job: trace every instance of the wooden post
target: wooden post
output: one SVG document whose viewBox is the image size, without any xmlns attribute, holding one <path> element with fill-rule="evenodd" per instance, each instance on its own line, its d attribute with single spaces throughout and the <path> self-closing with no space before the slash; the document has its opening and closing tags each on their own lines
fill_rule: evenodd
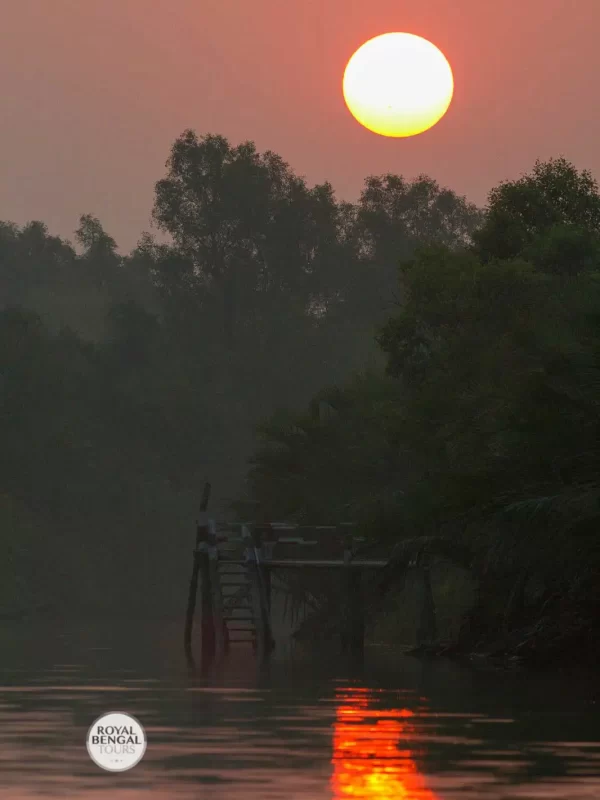
<svg viewBox="0 0 600 800">
<path fill-rule="evenodd" d="M 362 592 L 362 572 L 358 569 L 354 569 L 351 565 L 353 557 L 353 540 L 352 533 L 347 533 L 344 540 L 343 596 L 342 631 L 342 650 L 354 657 L 362 657 L 364 650 L 364 608 Z"/>
<path fill-rule="evenodd" d="M 260 571 L 262 582 L 264 597 L 263 607 L 264 607 L 266 635 L 266 646 L 269 652 L 273 650 L 275 646 L 275 641 L 272 634 L 271 616 L 272 606 L 272 574 L 270 563 L 272 558 L 275 541 L 274 533 L 270 523 L 266 523 L 264 527 L 260 551 L 261 555 L 260 564 Z"/>
<path fill-rule="evenodd" d="M 243 525 L 242 536 L 246 544 L 246 556 L 247 566 L 251 587 L 251 592 L 256 634 L 256 644 L 260 659 L 269 653 L 272 648 L 272 641 L 265 581 L 264 576 L 265 569 L 262 563 L 262 536 L 259 529 L 255 530 L 252 536 L 247 527 Z"/>
<path fill-rule="evenodd" d="M 271 570 L 268 565 L 273 556 L 273 551 L 275 543 L 273 531 L 271 524 L 267 523 L 265 526 L 265 533 L 262 544 L 263 564 L 263 570 L 267 607 L 270 621 L 272 601 L 272 577 Z"/>
<path fill-rule="evenodd" d="M 417 630 L 417 646 L 433 644 L 437 638 L 437 624 L 435 610 L 435 605 L 431 583 L 430 566 L 430 561 L 423 551 L 418 552 L 416 562 L 416 567 L 417 573 L 420 579 L 419 584 L 420 603 L 419 606 L 419 624 Z"/>
<path fill-rule="evenodd" d="M 257 554 L 254 544 L 253 538 L 247 526 L 242 524 L 242 538 L 245 546 L 244 550 L 247 575 L 250 586 L 250 596 L 255 629 L 255 647 L 260 653 L 263 645 L 263 633 L 260 609 L 260 604 L 256 564 Z"/>
<path fill-rule="evenodd" d="M 191 666 L 194 663 L 191 642 L 193 626 L 193 620 L 195 611 L 198 585 L 198 578 L 200 565 L 199 554 L 195 549 L 193 556 L 193 569 L 189 587 L 184 636 L 184 646 L 186 659 Z"/>
<path fill-rule="evenodd" d="M 350 642 L 349 634 L 350 628 L 349 618 L 350 620 L 350 605 L 349 601 L 350 587 L 350 569 L 349 565 L 352 558 L 352 550 L 347 537 L 344 539 L 343 562 L 344 566 L 342 570 L 341 591 L 341 628 L 340 633 L 342 653 L 348 653 Z"/>
<path fill-rule="evenodd" d="M 212 661 L 214 657 L 216 644 L 213 605 L 213 593 L 209 555 L 208 524 L 201 526 L 202 530 L 199 549 L 201 591 L 201 634 L 202 662 L 205 664 Z"/>
<path fill-rule="evenodd" d="M 196 537 L 194 554 L 193 559 L 193 567 L 188 596 L 184 634 L 184 646 L 186 658 L 189 664 L 193 665 L 193 653 L 191 644 L 193 625 L 197 596 L 198 580 L 201 563 L 199 555 L 199 547 L 202 535 L 200 520 L 198 520 L 196 526 Z M 206 481 L 204 486 L 203 493 L 200 505 L 200 511 L 201 515 L 205 515 L 210 495 L 211 487 L 210 483 Z"/>
<path fill-rule="evenodd" d="M 270 586 L 270 570 L 265 567 L 265 554 L 263 544 L 263 532 L 262 528 L 258 527 L 253 530 L 253 541 L 255 556 L 254 560 L 257 590 L 258 605 L 261 633 L 261 645 L 260 650 L 261 656 L 267 655 L 273 648 L 273 641 L 270 622 L 270 587 L 267 589 L 267 581 Z"/>
<path fill-rule="evenodd" d="M 208 560 L 209 582 L 212 598 L 211 608 L 213 619 L 214 641 L 214 648 L 217 658 L 221 658 L 225 651 L 225 623 L 223 618 L 222 597 L 222 591 L 220 581 L 218 558 L 217 535 L 215 521 L 211 519 L 208 524 Z"/>
</svg>

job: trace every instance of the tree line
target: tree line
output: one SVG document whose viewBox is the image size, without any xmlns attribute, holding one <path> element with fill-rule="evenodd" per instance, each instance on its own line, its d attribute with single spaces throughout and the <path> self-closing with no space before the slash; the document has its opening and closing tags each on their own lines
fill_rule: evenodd
<svg viewBox="0 0 600 800">
<path fill-rule="evenodd" d="M 303 412 L 268 420 L 261 428 L 262 444 L 253 457 L 247 499 L 277 517 L 351 517 L 389 541 L 418 536 L 437 536 L 469 566 L 478 586 L 477 600 L 460 633 L 465 646 L 488 645 L 492 650 L 540 661 L 597 655 L 600 614 L 600 582 L 598 405 L 600 398 L 600 194 L 592 176 L 560 158 L 536 164 L 529 174 L 491 190 L 484 219 L 466 245 L 428 244 L 400 263 L 397 307 L 375 336 L 385 358 L 385 369 L 357 376 L 343 386 L 325 388 Z M 318 413 L 323 402 L 329 413 Z"/>
<path fill-rule="evenodd" d="M 354 518 L 372 535 L 396 538 L 435 531 L 467 546 L 484 587 L 477 612 L 480 625 L 522 614 L 532 579 L 542 586 L 538 606 L 557 619 L 559 607 L 570 614 L 570 630 L 590 630 L 599 557 L 593 527 L 598 504 L 596 440 L 600 194 L 592 176 L 561 158 L 535 164 L 531 173 L 492 189 L 484 210 L 424 175 L 411 180 L 392 174 L 368 177 L 357 203 L 340 202 L 329 183 L 311 187 L 273 152 L 259 153 L 250 141 L 234 147 L 224 137 L 185 131 L 173 144 L 163 178 L 156 183 L 153 218 L 161 237 L 145 233 L 134 250 L 125 256 L 94 215 L 82 215 L 73 243 L 50 234 L 43 223 L 0 224 L 0 400 L 3 449 L 0 506 L 4 604 L 10 614 L 29 607 L 119 609 L 180 610 L 189 560 L 190 527 L 203 478 L 210 475 L 222 510 L 232 506 L 241 514 L 321 522 Z"/>
</svg>

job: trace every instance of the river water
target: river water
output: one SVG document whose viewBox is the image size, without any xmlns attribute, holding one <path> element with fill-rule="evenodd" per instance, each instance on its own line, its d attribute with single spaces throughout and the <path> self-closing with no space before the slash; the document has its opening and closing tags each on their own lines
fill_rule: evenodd
<svg viewBox="0 0 600 800">
<path fill-rule="evenodd" d="M 215 673 L 202 676 L 189 671 L 182 657 L 181 623 L 117 623 L 0 625 L 0 797 L 15 800 L 56 797 L 83 800 L 373 800 L 526 800 L 600 800 L 600 700 L 595 677 L 588 674 L 535 675 L 466 668 L 444 661 L 424 662 L 379 648 L 368 649 L 363 667 L 352 667 L 329 652 L 303 653 L 281 641 L 269 665 L 257 665 L 249 648 L 239 645 Z M 90 760 L 84 742 L 95 718 L 111 710 L 132 713 L 145 727 L 148 743 L 143 761 L 126 773 L 103 771 Z"/>
</svg>

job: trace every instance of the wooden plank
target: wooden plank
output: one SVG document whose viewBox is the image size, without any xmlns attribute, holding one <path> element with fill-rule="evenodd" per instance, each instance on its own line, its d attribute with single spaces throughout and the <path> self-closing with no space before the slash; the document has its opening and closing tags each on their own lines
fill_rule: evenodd
<svg viewBox="0 0 600 800">
<path fill-rule="evenodd" d="M 328 568 L 340 568 L 344 567 L 344 561 L 341 559 L 273 559 L 263 564 L 267 569 L 276 568 L 301 568 L 305 567 Z M 388 560 L 363 560 L 353 560 L 350 565 L 350 569 L 367 569 L 371 568 L 378 569 L 387 566 Z M 246 565 L 245 560 L 223 559 L 223 562 L 230 564 Z"/>
</svg>

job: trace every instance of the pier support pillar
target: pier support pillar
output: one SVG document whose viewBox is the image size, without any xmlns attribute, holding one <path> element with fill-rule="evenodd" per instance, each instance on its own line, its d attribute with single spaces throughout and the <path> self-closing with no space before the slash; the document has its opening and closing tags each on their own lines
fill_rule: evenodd
<svg viewBox="0 0 600 800">
<path fill-rule="evenodd" d="M 211 595 L 211 608 L 213 624 L 214 638 L 214 655 L 218 658 L 222 657 L 226 649 L 227 641 L 224 618 L 223 617 L 223 601 L 219 570 L 219 556 L 217 544 L 217 538 L 215 521 L 210 519 L 209 523 L 207 536 L 208 544 L 208 564 L 209 580 Z"/>
<path fill-rule="evenodd" d="M 206 526 L 203 532 L 203 537 L 200 541 L 198 555 L 200 569 L 201 591 L 201 642 L 202 664 L 210 663 L 214 659 L 216 647 L 216 636 L 213 603 L 213 592 L 208 539 L 208 527 Z"/>
<path fill-rule="evenodd" d="M 351 534 L 347 534 L 345 538 L 343 575 L 342 576 L 342 630 L 341 637 L 342 651 L 354 658 L 362 658 L 364 651 L 365 625 L 364 616 L 364 602 L 361 570 L 352 567 L 353 551 L 353 542 Z"/>
<path fill-rule="evenodd" d="M 417 556 L 415 568 L 419 579 L 419 619 L 417 631 L 417 646 L 433 644 L 437 637 L 437 624 L 434 598 L 432 589 L 430 568 L 431 570 L 431 563 L 427 554 L 421 551 Z"/>
<path fill-rule="evenodd" d="M 206 481 L 204 487 L 200 507 L 201 518 L 197 521 L 193 566 L 188 595 L 184 634 L 184 646 L 187 663 L 193 668 L 194 662 L 192 646 L 192 637 L 194 618 L 197 600 L 198 580 L 203 568 L 203 550 L 206 543 L 206 511 L 211 489 L 210 483 Z"/>
<path fill-rule="evenodd" d="M 256 644 L 259 658 L 263 658 L 269 654 L 274 646 L 274 642 L 271 631 L 270 612 L 270 568 L 265 565 L 264 554 L 262 542 L 263 538 L 261 528 L 255 528 L 251 535 L 246 526 L 242 527 L 242 536 L 246 542 L 246 550 L 247 566 L 251 587 L 252 604 L 254 612 L 256 635 Z"/>
</svg>

